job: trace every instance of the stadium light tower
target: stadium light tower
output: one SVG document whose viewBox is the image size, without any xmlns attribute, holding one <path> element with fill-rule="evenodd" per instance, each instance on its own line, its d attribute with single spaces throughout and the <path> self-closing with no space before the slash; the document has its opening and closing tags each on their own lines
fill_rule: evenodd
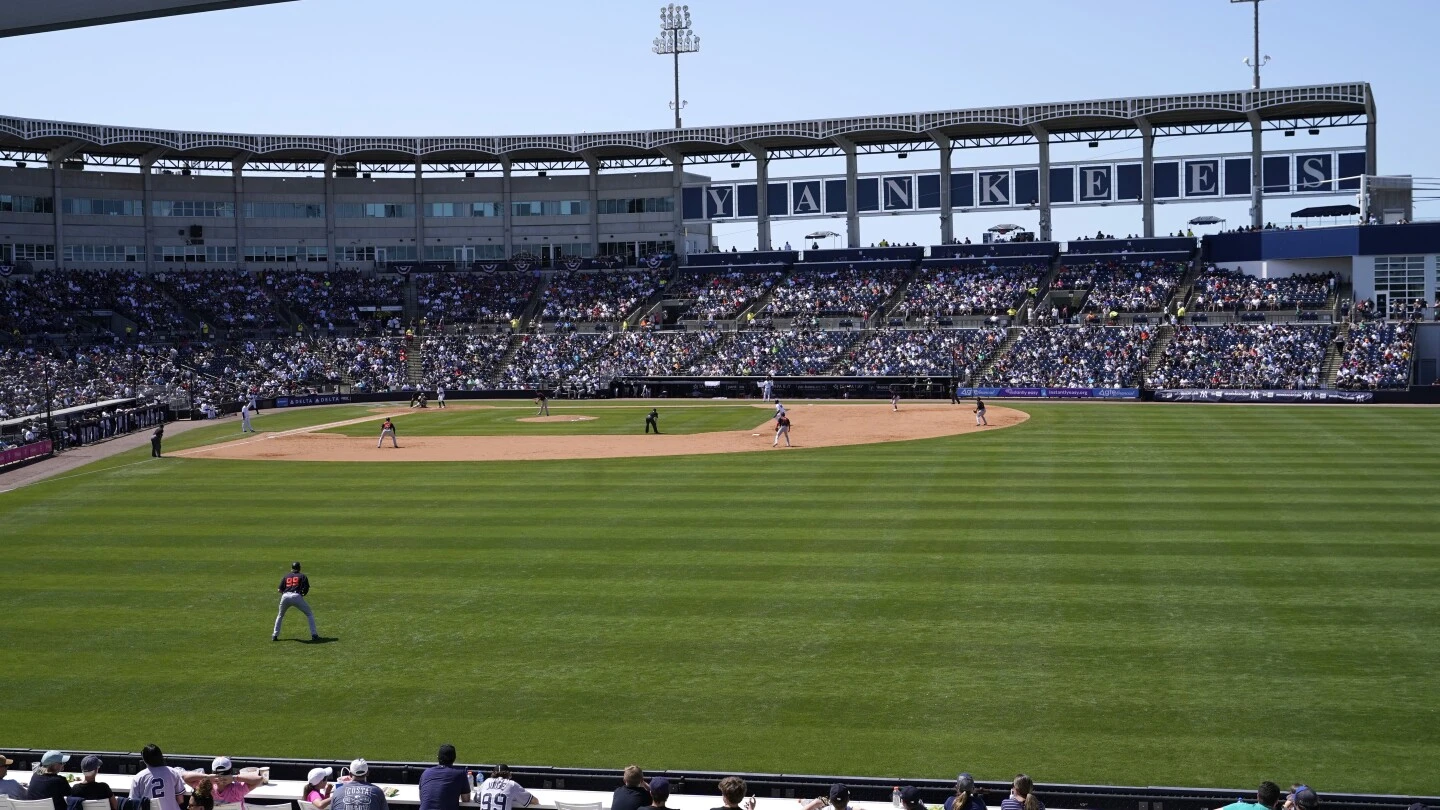
<svg viewBox="0 0 1440 810">
<path fill-rule="evenodd" d="M 1240 3 L 1251 3 L 1253 7 L 1253 57 L 1247 57 L 1242 61 L 1253 68 L 1253 89 L 1259 90 L 1260 86 L 1260 68 L 1270 61 L 1271 57 L 1267 55 L 1262 59 L 1260 55 L 1260 25 L 1259 4 L 1260 0 L 1230 0 L 1231 4 Z"/>
<path fill-rule="evenodd" d="M 671 105 L 674 111 L 676 129 L 681 129 L 681 110 L 685 104 L 680 98 L 679 69 L 679 54 L 699 52 L 700 38 L 692 31 L 689 5 L 678 6 L 672 3 L 660 8 L 661 35 L 653 40 L 652 52 L 662 55 L 673 55 L 674 71 L 674 89 L 675 97 Z"/>
</svg>

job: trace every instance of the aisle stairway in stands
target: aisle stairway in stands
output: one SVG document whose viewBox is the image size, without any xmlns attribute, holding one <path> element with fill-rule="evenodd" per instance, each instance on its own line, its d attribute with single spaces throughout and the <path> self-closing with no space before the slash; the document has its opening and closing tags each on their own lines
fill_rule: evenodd
<svg viewBox="0 0 1440 810">
<path fill-rule="evenodd" d="M 403 322 L 408 323 L 417 323 L 424 314 L 421 310 L 418 300 L 418 293 L 415 274 L 411 273 L 405 277 L 402 302 L 403 310 Z"/>
<path fill-rule="evenodd" d="M 1331 341 L 1327 348 L 1321 375 L 1321 387 L 1327 389 L 1335 388 L 1337 376 L 1344 359 L 1342 347 L 1350 329 L 1350 324 L 1346 322 L 1341 322 L 1336 325 L 1336 329 Z"/>
<path fill-rule="evenodd" d="M 423 345 L 420 340 L 415 340 L 406 355 L 407 381 L 412 387 L 421 387 L 425 382 L 424 378 Z"/>
<path fill-rule="evenodd" d="M 1176 333 L 1176 328 L 1168 324 L 1164 324 L 1159 328 L 1136 385 L 1143 387 L 1162 363 L 1169 346 L 1174 340 Z"/>
<path fill-rule="evenodd" d="M 1002 358 L 1007 356 L 1023 331 L 1021 327 L 1012 326 L 1006 329 L 1007 333 L 1005 338 L 997 349 L 966 383 L 972 386 L 977 385 L 979 381 L 987 378 L 996 363 Z"/>
<path fill-rule="evenodd" d="M 1178 311 L 1178 307 L 1189 307 L 1192 292 L 1195 284 L 1204 268 L 1204 263 L 1197 255 L 1177 285 L 1175 293 L 1170 302 L 1173 306 L 1173 311 Z"/>
<path fill-rule="evenodd" d="M 891 296 L 878 306 L 865 325 L 872 328 L 885 326 L 888 318 L 893 316 L 896 309 L 898 309 L 905 300 L 908 289 L 921 271 L 918 267 L 913 267 L 908 271 Z"/>
<path fill-rule="evenodd" d="M 793 266 L 784 271 L 780 278 L 762 295 L 738 313 L 736 320 L 736 328 L 742 330 L 747 326 L 749 314 L 753 313 L 758 317 L 765 307 L 773 297 L 775 291 L 785 285 L 795 271 Z"/>
<path fill-rule="evenodd" d="M 531 322 L 539 319 L 543 311 L 544 294 L 548 284 L 548 277 L 540 277 L 536 282 L 532 290 L 530 298 L 516 319 L 518 323 L 518 329 L 522 331 L 527 330 Z"/>
</svg>

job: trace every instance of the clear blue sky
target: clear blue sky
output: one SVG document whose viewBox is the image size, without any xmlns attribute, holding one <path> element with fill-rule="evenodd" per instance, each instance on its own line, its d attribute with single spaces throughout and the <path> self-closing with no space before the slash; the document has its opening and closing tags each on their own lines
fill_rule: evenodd
<svg viewBox="0 0 1440 810">
<path fill-rule="evenodd" d="M 655 0 L 554 0 L 513 4 L 479 0 L 301 0 L 292 3 L 0 40 L 7 75 L 3 114 L 147 127 L 295 134 L 478 135 L 616 130 L 670 127 L 671 63 L 648 50 L 659 25 Z M 681 59 L 686 125 L 727 124 L 1249 87 L 1251 7 L 1218 0 L 1019 0 L 986 4 L 953 0 L 699 0 L 690 5 L 702 51 Z M 1440 0 L 1265 0 L 1262 4 L 1262 51 L 1274 58 L 1261 77 L 1267 87 L 1365 79 L 1374 85 L 1379 111 L 1379 171 L 1440 177 L 1434 143 L 1440 116 L 1435 56 Z M 1085 233 L 1139 231 L 1139 207 L 1055 211 L 1055 235 L 1064 240 Z M 937 219 L 929 215 L 862 219 L 862 240 L 938 242 Z M 1205 212 L 1243 223 L 1247 203 L 1160 206 L 1156 228 L 1168 231 Z M 1355 128 L 1266 140 L 1266 149 L 1359 145 L 1364 131 Z M 1157 155 L 1247 150 L 1246 135 L 1161 141 Z M 1138 156 L 1138 141 L 1052 148 L 1052 160 Z M 955 166 L 1034 161 L 1034 148 L 958 151 Z M 956 215 L 956 234 L 975 236 L 1000 219 L 1034 226 L 1035 213 Z M 775 162 L 771 177 L 844 171 L 840 160 Z M 921 153 L 898 165 L 890 158 L 863 159 L 861 171 L 936 167 L 935 153 Z M 843 231 L 843 220 L 773 224 L 777 245 L 818 227 Z M 724 246 L 753 247 L 754 226 L 727 224 L 717 231 Z M 714 177 L 753 176 L 749 166 L 706 167 Z M 1300 204 L 1273 200 L 1266 214 L 1279 221 Z M 1426 203 L 1416 216 L 1440 217 L 1440 208 Z"/>
</svg>

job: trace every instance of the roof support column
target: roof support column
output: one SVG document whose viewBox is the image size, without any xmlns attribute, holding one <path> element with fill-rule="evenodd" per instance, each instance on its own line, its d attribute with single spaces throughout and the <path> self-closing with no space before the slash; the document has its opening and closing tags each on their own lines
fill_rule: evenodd
<svg viewBox="0 0 1440 810">
<path fill-rule="evenodd" d="M 1251 227 L 1255 229 L 1262 229 L 1265 223 L 1263 209 L 1263 183 L 1262 160 L 1263 156 L 1262 139 L 1262 123 L 1258 113 L 1251 112 L 1247 114 L 1251 127 L 1252 140 L 1251 157 L 1252 178 L 1251 201 Z"/>
<path fill-rule="evenodd" d="M 153 220 L 152 204 L 153 186 L 153 164 L 167 151 L 163 148 L 156 148 L 142 156 L 139 161 L 142 181 L 142 210 L 144 241 L 144 267 L 147 273 L 154 270 Z"/>
<path fill-rule="evenodd" d="M 1135 123 L 1141 134 L 1142 146 L 1142 187 L 1141 191 L 1142 213 L 1142 236 L 1149 239 L 1155 236 L 1154 160 L 1154 141 L 1153 127 L 1147 118 L 1138 118 Z"/>
<path fill-rule="evenodd" d="M 689 248 L 685 243 L 686 236 L 683 211 L 683 190 L 685 178 L 684 165 L 684 155 L 672 147 L 662 147 L 658 151 L 672 163 L 672 192 L 673 202 L 672 227 L 674 251 L 680 264 L 684 264 Z"/>
<path fill-rule="evenodd" d="M 949 137 L 938 131 L 931 131 L 929 135 L 939 148 L 940 162 L 939 195 L 940 244 L 949 244 L 954 241 L 952 195 L 951 185 L 952 179 L 952 143 Z"/>
<path fill-rule="evenodd" d="M 1052 219 L 1050 185 L 1050 154 L 1048 132 L 1041 126 L 1031 126 L 1031 130 L 1037 142 L 1039 158 L 1038 179 L 1039 239 L 1046 242 L 1051 240 L 1052 229 L 1051 224 Z"/>
<path fill-rule="evenodd" d="M 63 190 L 62 170 L 64 162 L 83 145 L 77 141 L 73 142 L 47 153 L 47 160 L 52 172 L 52 214 L 55 267 L 62 267 L 64 260 Z"/>
<path fill-rule="evenodd" d="M 511 188 L 512 172 L 512 163 L 509 157 L 504 156 L 500 158 L 502 170 L 502 210 L 503 244 L 505 255 L 507 262 L 512 256 L 513 243 L 512 224 L 512 192 Z"/>
<path fill-rule="evenodd" d="M 417 157 L 414 170 L 415 239 L 417 246 L 417 262 L 426 262 L 426 246 L 424 228 L 424 217 L 425 219 L 423 188 L 423 169 L 421 159 Z"/>
<path fill-rule="evenodd" d="M 766 251 L 771 249 L 771 237 L 768 207 L 768 152 L 764 147 L 751 143 L 741 144 L 756 159 L 756 191 L 757 235 L 756 250 Z"/>
<path fill-rule="evenodd" d="M 1375 106 L 1372 101 L 1367 104 L 1365 131 L 1365 175 L 1374 176 L 1378 174 L 1377 165 L 1377 118 Z"/>
<path fill-rule="evenodd" d="M 235 235 L 236 267 L 245 267 L 246 258 L 245 237 L 245 212 L 243 182 L 243 168 L 250 156 L 246 153 L 235 158 L 232 162 L 233 196 Z"/>
<path fill-rule="evenodd" d="M 590 246 L 586 256 L 593 257 L 600 255 L 598 246 L 599 238 L 598 190 L 600 169 L 600 160 L 592 154 L 584 154 L 589 169 L 588 184 L 588 217 Z"/>
<path fill-rule="evenodd" d="M 844 137 L 836 137 L 831 140 L 844 152 L 846 161 L 846 173 L 845 185 L 847 233 L 847 247 L 852 248 L 861 248 L 858 205 L 858 159 L 856 145 Z"/>
<path fill-rule="evenodd" d="M 327 254 L 332 267 L 336 267 L 339 261 L 336 238 L 336 228 L 335 175 L 335 157 L 327 157 L 324 163 L 324 207 Z"/>
</svg>

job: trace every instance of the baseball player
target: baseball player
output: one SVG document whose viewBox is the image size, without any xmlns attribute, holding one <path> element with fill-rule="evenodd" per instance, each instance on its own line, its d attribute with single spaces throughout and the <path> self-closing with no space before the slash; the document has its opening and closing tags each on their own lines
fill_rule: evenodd
<svg viewBox="0 0 1440 810">
<path fill-rule="evenodd" d="M 308 577 L 301 572 L 301 563 L 293 562 L 289 573 L 281 579 L 278 589 L 280 596 L 279 610 L 272 635 L 272 641 L 278 641 L 285 613 L 292 607 L 299 609 L 307 618 L 312 642 L 319 640 L 313 613 L 305 598 L 310 588 Z"/>
<path fill-rule="evenodd" d="M 443 385 L 437 386 L 437 409 L 446 409 L 446 399 L 445 401 L 446 391 Z"/>
<path fill-rule="evenodd" d="M 655 434 L 660 434 L 658 427 L 658 410 L 653 407 L 645 419 L 645 433 L 648 435 L 653 428 Z"/>
<path fill-rule="evenodd" d="M 249 407 L 253 415 L 259 413 L 258 402 L 258 394 L 253 390 L 249 393 L 248 400 Z"/>
<path fill-rule="evenodd" d="M 241 405 L 240 413 L 242 424 L 242 433 L 255 432 L 251 423 L 251 413 L 252 405 L 247 402 Z"/>
<path fill-rule="evenodd" d="M 786 415 L 786 409 L 779 399 L 774 400 L 775 410 L 775 418 L 777 419 Z"/>
<path fill-rule="evenodd" d="M 767 374 L 767 377 L 760 383 L 762 390 L 762 398 L 767 399 L 773 398 L 774 384 L 773 374 Z"/>
<path fill-rule="evenodd" d="M 898 412 L 899 391 L 897 386 L 890 386 L 890 402 L 892 406 L 892 412 Z"/>
<path fill-rule="evenodd" d="M 398 441 L 395 427 L 391 419 L 387 417 L 382 424 L 382 428 L 377 445 L 377 449 L 382 448 L 384 439 L 388 435 L 392 440 L 392 446 L 398 449 Z"/>
<path fill-rule="evenodd" d="M 782 436 L 784 437 L 787 447 L 792 447 L 789 436 L 791 423 L 788 417 L 783 412 L 776 417 L 776 430 L 775 439 L 772 444 L 772 448 L 777 446 Z"/>
<path fill-rule="evenodd" d="M 988 426 L 988 422 L 986 419 L 986 409 L 985 405 L 981 399 L 977 396 L 974 411 L 977 426 Z"/>
<path fill-rule="evenodd" d="M 162 458 L 161 448 L 164 431 L 164 425 L 162 422 L 153 433 L 150 440 L 153 458 Z"/>
<path fill-rule="evenodd" d="M 538 390 L 535 401 L 538 407 L 536 416 L 549 416 L 548 398 L 544 390 Z"/>
</svg>

